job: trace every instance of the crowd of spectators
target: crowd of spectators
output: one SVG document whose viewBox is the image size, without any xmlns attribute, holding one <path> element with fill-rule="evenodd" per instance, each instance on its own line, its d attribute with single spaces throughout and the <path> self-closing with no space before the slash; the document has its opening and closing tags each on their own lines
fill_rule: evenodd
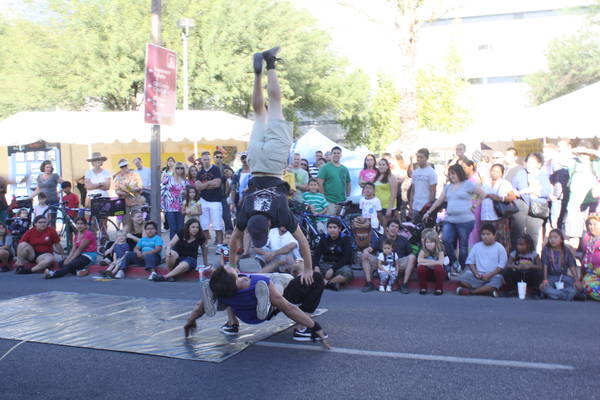
<svg viewBox="0 0 600 400">
<path fill-rule="evenodd" d="M 469 160 L 466 145 L 458 144 L 453 158 L 442 165 L 431 163 L 429 149 L 421 148 L 406 161 L 402 156 L 368 154 L 356 179 L 363 192 L 360 199 L 353 199 L 360 209 L 359 222 L 371 228 L 360 244 L 336 217 L 352 190 L 351 170 L 342 163 L 342 149 L 336 146 L 326 152 L 316 151 L 312 163 L 297 153 L 291 155 L 289 165 L 282 173 L 291 190 L 289 199 L 306 204 L 321 238 L 313 248 L 313 265 L 324 277 L 328 288 L 338 290 L 354 278 L 353 265 L 360 265 L 365 275 L 364 292 L 376 289 L 373 283 L 378 277 L 380 291 L 389 292 L 396 286 L 401 293 L 409 293 L 409 280 L 414 272 L 419 281 L 419 293 L 427 293 L 427 280 L 435 281 L 435 295 L 443 294 L 443 282 L 448 276 L 460 283 L 459 294 L 500 294 L 504 288 L 509 296 L 515 294 L 517 281 L 527 282 L 532 296 L 568 300 L 586 297 L 600 298 L 600 217 L 595 213 L 600 193 L 600 159 L 597 151 L 587 147 L 572 147 L 567 140 L 544 146 L 544 153 L 519 154 L 514 147 L 487 157 L 476 151 Z M 161 175 L 161 210 L 165 221 L 147 221 L 148 211 L 139 206 L 150 205 L 150 171 L 138 157 L 133 160 L 134 169 L 125 158 L 118 161 L 119 171 L 113 175 L 102 167 L 107 158 L 96 152 L 88 160 L 92 166 L 83 179 L 87 197 L 83 205 L 89 206 L 89 198 L 96 195 L 107 197 L 110 189 L 127 204 L 128 210 L 116 239 L 106 253 L 109 264 L 106 276 L 122 277 L 127 265 L 143 265 L 149 270 L 149 280 L 170 281 L 199 265 L 198 260 L 207 265 L 207 245 L 212 239 L 219 253 L 233 229 L 236 211 L 241 204 L 251 176 L 246 154 L 240 153 L 235 169 L 224 163 L 225 152 L 217 150 L 212 153 L 204 152 L 191 164 L 169 157 Z M 19 273 L 47 271 L 46 277 L 55 278 L 70 272 L 76 272 L 95 262 L 96 244 L 84 218 L 75 219 L 74 247 L 64 257 L 56 271 L 47 270 L 54 261 L 52 253 L 64 253 L 52 224 L 56 214 L 45 209 L 65 200 L 72 209 L 80 205 L 69 184 L 56 174 L 50 161 L 43 161 L 32 198 L 36 197 L 33 226 L 20 234 L 19 244 L 14 246 L 10 224 L 0 224 L 0 266 L 3 271 L 14 258 Z M 262 271 L 298 272 L 302 263 L 297 242 L 285 228 L 272 227 L 266 247 L 255 249 Z M 417 228 L 421 242 L 411 244 L 404 231 L 406 222 Z M 163 276 L 155 271 L 163 256 L 170 272 Z M 243 257 L 250 255 L 250 240 L 244 240 Z M 168 241 L 160 236 L 168 230 Z M 34 268 L 24 268 L 27 263 L 34 263 Z"/>
</svg>

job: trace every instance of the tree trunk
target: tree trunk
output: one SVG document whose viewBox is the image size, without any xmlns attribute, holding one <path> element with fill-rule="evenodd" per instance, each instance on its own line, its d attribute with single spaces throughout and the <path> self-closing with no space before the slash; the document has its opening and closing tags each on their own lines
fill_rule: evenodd
<svg viewBox="0 0 600 400">
<path fill-rule="evenodd" d="M 401 135 L 410 135 L 416 132 L 418 128 L 417 101 L 417 86 L 416 82 L 417 74 L 415 62 L 416 62 L 416 49 L 417 37 L 416 16 L 411 12 L 407 12 L 400 17 L 396 25 L 398 36 L 398 43 L 399 49 L 402 55 L 400 64 L 398 65 L 397 88 L 400 98 L 398 106 L 398 112 L 400 120 Z"/>
</svg>

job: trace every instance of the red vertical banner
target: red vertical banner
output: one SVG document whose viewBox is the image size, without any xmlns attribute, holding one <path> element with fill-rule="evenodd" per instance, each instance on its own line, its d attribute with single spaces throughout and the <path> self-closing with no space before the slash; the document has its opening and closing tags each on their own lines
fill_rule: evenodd
<svg viewBox="0 0 600 400">
<path fill-rule="evenodd" d="M 177 55 L 174 51 L 149 43 L 146 50 L 146 63 L 145 84 L 144 101 L 145 105 L 144 110 L 144 122 L 157 125 L 173 125 L 177 99 L 176 84 L 177 60 Z"/>
</svg>

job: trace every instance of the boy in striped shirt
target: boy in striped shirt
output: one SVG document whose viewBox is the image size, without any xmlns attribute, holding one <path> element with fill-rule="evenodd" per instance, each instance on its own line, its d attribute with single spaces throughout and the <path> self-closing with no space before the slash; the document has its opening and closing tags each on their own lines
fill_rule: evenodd
<svg viewBox="0 0 600 400">
<path fill-rule="evenodd" d="M 309 191 L 303 194 L 303 202 L 308 205 L 309 205 L 311 210 L 314 215 L 323 215 L 326 211 L 329 204 L 325 198 L 323 194 L 318 192 L 319 187 L 318 182 L 316 178 L 311 178 L 308 183 Z M 323 217 L 321 218 L 316 218 L 316 222 L 318 231 L 325 234 L 327 230 L 326 226 L 327 218 Z"/>
</svg>

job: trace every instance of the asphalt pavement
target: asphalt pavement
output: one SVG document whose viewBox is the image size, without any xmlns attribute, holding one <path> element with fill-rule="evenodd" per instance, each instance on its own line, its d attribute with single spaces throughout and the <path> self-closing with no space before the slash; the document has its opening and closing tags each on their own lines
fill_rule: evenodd
<svg viewBox="0 0 600 400">
<path fill-rule="evenodd" d="M 334 351 L 322 351 L 318 345 L 292 342 L 290 329 L 251 347 L 228 360 L 219 364 L 126 353 L 0 339 L 0 399 L 179 399 L 184 398 L 307 399 L 314 398 L 343 399 L 447 398 L 451 399 L 568 398 L 600 399 L 600 303 L 559 302 L 480 297 L 461 297 L 447 293 L 442 296 L 372 292 L 364 294 L 357 290 L 346 290 L 337 293 L 326 291 L 321 306 L 330 310 L 318 319 L 330 336 Z M 184 299 L 198 299 L 198 284 L 191 282 L 160 283 L 129 279 L 100 282 L 88 277 L 81 278 L 71 277 L 48 281 L 40 275 L 0 274 L 0 300 L 52 290 L 73 292 Z"/>
</svg>

